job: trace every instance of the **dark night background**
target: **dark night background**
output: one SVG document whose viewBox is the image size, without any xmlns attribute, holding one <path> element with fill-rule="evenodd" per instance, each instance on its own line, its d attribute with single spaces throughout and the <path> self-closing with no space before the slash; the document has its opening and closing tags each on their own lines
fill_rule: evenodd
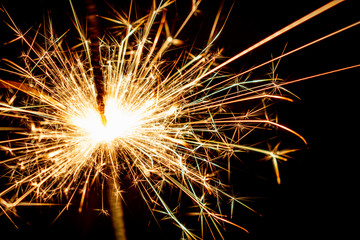
<svg viewBox="0 0 360 240">
<path fill-rule="evenodd" d="M 280 131 L 281 146 L 288 147 L 293 146 L 302 150 L 290 155 L 294 158 L 279 166 L 283 184 L 277 186 L 270 161 L 256 164 L 245 175 L 233 178 L 234 185 L 246 195 L 261 197 L 250 203 L 262 216 L 250 213 L 239 207 L 234 221 L 250 230 L 250 235 L 229 227 L 225 239 L 324 239 L 330 237 L 346 239 L 357 229 L 350 223 L 357 220 L 355 212 L 356 189 L 358 180 L 356 174 L 358 155 L 358 105 L 360 69 L 354 69 L 286 86 L 290 90 L 301 98 L 293 103 L 278 103 L 272 110 L 278 114 L 280 123 L 300 133 L 308 142 L 307 146 L 294 136 Z M 319 0 L 315 1 L 256 0 L 254 1 L 236 1 L 228 22 L 216 46 L 220 48 L 224 46 L 224 55 L 229 57 L 248 47 L 276 31 L 328 2 Z M 113 239 L 110 219 L 92 210 L 86 210 L 78 215 L 76 206 L 64 212 L 58 220 L 51 224 L 61 207 L 19 208 L 20 218 L 14 218 L 20 229 L 16 229 L 4 215 L 0 217 L 0 239 Z M 303 50 L 281 60 L 278 70 L 279 77 L 290 80 L 360 63 L 360 26 L 352 29 Z M 357 0 L 352 0 L 339 5 L 254 51 L 229 67 L 237 72 L 263 62 L 274 56 L 280 55 L 286 44 L 288 51 L 324 35 L 360 20 L 359 5 Z M 67 0 L 60 1 L 34 0 L 30 1 L 12 0 L 0 0 L 15 21 L 24 31 L 42 22 L 44 13 L 50 12 L 55 26 L 60 32 L 66 30 L 71 10 Z M 144 207 L 140 197 L 130 191 L 127 195 L 126 221 L 129 240 L 136 239 L 178 239 L 178 232 L 170 221 L 160 221 L 161 230 Z M 195 18 L 194 24 L 190 24 L 180 38 L 190 42 L 199 31 L 198 42 L 205 41 L 207 32 L 210 28 L 218 6 L 215 1 L 205 0 L 200 6 L 201 14 Z M 0 23 L 0 58 L 16 58 L 21 52 L 17 44 L 5 46 L 1 45 L 13 37 L 5 24 Z M 83 11 L 81 1 L 73 0 L 80 16 Z M 271 70 L 268 66 L 253 74 L 260 76 Z M 231 0 L 225 4 L 225 9 L 229 9 L 232 4 Z M 88 205 L 99 206 L 90 199 Z M 140 8 L 146 1 L 137 1 Z M 184 11 L 178 3 L 179 12 Z M 192 26 L 200 30 L 193 31 Z"/>
</svg>

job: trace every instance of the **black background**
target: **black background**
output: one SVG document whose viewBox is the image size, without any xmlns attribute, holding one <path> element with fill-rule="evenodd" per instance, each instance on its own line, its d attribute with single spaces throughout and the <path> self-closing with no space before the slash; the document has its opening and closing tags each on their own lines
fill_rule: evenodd
<svg viewBox="0 0 360 240">
<path fill-rule="evenodd" d="M 229 227 L 225 239 L 308 239 L 338 237 L 345 239 L 355 231 L 355 215 L 357 187 L 358 133 L 358 86 L 360 70 L 355 69 L 309 80 L 286 86 L 302 99 L 291 103 L 279 103 L 274 108 L 279 117 L 279 122 L 299 132 L 308 142 L 307 146 L 293 136 L 284 135 L 282 144 L 302 149 L 293 154 L 289 162 L 280 165 L 282 184 L 277 186 L 270 162 L 262 163 L 267 170 L 261 177 L 253 170 L 249 171 L 246 178 L 233 177 L 234 185 L 239 187 L 243 186 L 247 195 L 262 197 L 249 204 L 263 215 L 260 216 L 239 210 L 235 220 L 250 231 L 250 235 Z M 228 57 L 235 54 L 326 3 L 328 1 L 293 1 L 275 0 L 273 1 L 236 1 L 226 26 L 216 46 L 224 49 L 224 55 Z M 110 219 L 92 210 L 84 210 L 80 215 L 75 206 L 64 212 L 58 220 L 52 223 L 60 208 L 35 207 L 19 209 L 19 218 L 14 218 L 20 229 L 15 228 L 5 216 L 0 216 L 0 239 L 113 239 Z M 291 80 L 360 63 L 360 28 L 356 27 L 281 60 L 278 71 L 280 78 Z M 347 1 L 339 5 L 254 51 L 229 66 L 235 71 L 240 71 L 265 61 L 280 54 L 285 46 L 290 50 L 347 25 L 360 20 L 359 5 L 354 1 Z M 71 11 L 68 1 L 56 1 L 36 0 L 30 1 L 0 0 L 20 27 L 25 30 L 42 22 L 44 13 L 50 12 L 55 26 L 62 31 L 68 28 Z M 151 217 L 136 194 L 129 191 L 127 195 L 126 219 L 128 239 L 178 239 L 178 232 L 169 221 L 160 221 L 161 230 L 152 219 L 149 227 L 148 223 Z M 199 43 L 205 41 L 219 4 L 214 1 L 204 0 L 200 7 L 201 12 L 179 38 L 190 42 L 196 34 Z M 21 54 L 21 49 L 15 44 L 0 47 L 2 57 L 13 58 Z M 13 38 L 5 24 L 0 24 L 1 44 Z M 74 1 L 79 15 L 84 14 L 81 1 Z M 138 1 L 139 8 L 145 8 L 146 1 Z M 258 74 L 269 72 L 270 68 L 265 67 Z M 178 12 L 188 11 L 178 4 Z M 90 199 L 88 205 L 93 206 L 99 204 Z M 232 2 L 228 1 L 224 6 L 228 10 Z"/>
</svg>

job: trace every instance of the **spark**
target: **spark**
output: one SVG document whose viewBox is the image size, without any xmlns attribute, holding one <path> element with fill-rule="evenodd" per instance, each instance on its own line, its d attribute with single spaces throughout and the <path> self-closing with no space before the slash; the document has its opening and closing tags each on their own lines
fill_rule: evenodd
<svg viewBox="0 0 360 240">
<path fill-rule="evenodd" d="M 9 131 L 22 136 L 0 142 L 1 149 L 11 156 L 0 163 L 8 169 L 7 175 L 12 185 L 0 191 L 0 208 L 12 222 L 9 212 L 15 212 L 17 206 L 46 204 L 55 198 L 65 198 L 69 205 L 76 194 L 81 193 L 80 211 L 88 191 L 97 179 L 106 178 L 118 186 L 117 193 L 121 195 L 122 190 L 121 178 L 126 175 L 131 179 L 151 211 L 155 209 L 174 221 L 189 239 L 200 238 L 178 218 L 177 209 L 168 205 L 164 196 L 163 186 L 171 186 L 179 192 L 179 196 L 188 197 L 199 211 L 188 215 L 199 216 L 201 229 L 208 227 L 213 235 L 217 232 L 221 236 L 223 223 L 231 224 L 247 231 L 244 227 L 234 223 L 221 212 L 219 200 L 226 197 L 231 203 L 231 216 L 235 202 L 255 212 L 239 198 L 231 196 L 219 176 L 220 171 L 231 172 L 230 160 L 235 154 L 243 152 L 257 152 L 273 163 L 277 182 L 280 183 L 278 161 L 285 161 L 293 149 L 279 150 L 279 143 L 272 149 L 264 149 L 244 143 L 243 139 L 258 129 L 281 129 L 297 136 L 306 144 L 306 140 L 297 132 L 279 123 L 277 118 L 267 113 L 268 102 L 274 100 L 293 101 L 279 91 L 289 82 L 279 83 L 273 77 L 266 79 L 241 78 L 247 73 L 357 25 L 359 22 L 325 36 L 248 70 L 235 74 L 224 71 L 225 66 L 284 33 L 343 1 L 332 1 L 271 35 L 225 61 L 221 61 L 221 50 L 210 52 L 212 44 L 220 34 L 215 32 L 219 23 L 220 10 L 217 15 L 206 46 L 200 51 L 183 49 L 174 60 L 172 51 L 176 51 L 184 43 L 178 37 L 198 8 L 201 1 L 194 0 L 191 11 L 172 36 L 166 18 L 167 8 L 171 7 L 172 1 L 163 1 L 157 6 L 154 0 L 153 8 L 147 16 L 131 21 L 131 8 L 128 15 L 115 11 L 115 18 L 102 17 L 116 26 L 114 32 L 109 31 L 100 41 L 100 64 L 104 82 L 104 119 L 97 106 L 97 93 L 91 61 L 91 54 L 89 42 L 72 5 L 75 28 L 80 37 L 80 42 L 69 48 L 65 41 L 68 31 L 58 37 L 50 23 L 44 35 L 37 30 L 32 38 L 29 32 L 22 33 L 11 18 L 9 25 L 16 35 L 15 41 L 21 40 L 28 49 L 22 57 L 24 63 L 20 64 L 5 60 L 9 67 L 4 70 L 18 77 L 18 81 L 0 79 L 0 84 L 9 90 L 10 94 L 0 102 L 0 116 L 15 119 L 19 126 L 0 127 L 1 131 Z M 245 107 L 243 114 L 231 112 L 229 106 L 236 103 Z M 242 103 L 258 101 L 260 107 L 248 108 Z M 315 77 L 359 66 L 353 66 L 311 76 Z M 216 207 L 211 207 L 215 198 Z"/>
</svg>

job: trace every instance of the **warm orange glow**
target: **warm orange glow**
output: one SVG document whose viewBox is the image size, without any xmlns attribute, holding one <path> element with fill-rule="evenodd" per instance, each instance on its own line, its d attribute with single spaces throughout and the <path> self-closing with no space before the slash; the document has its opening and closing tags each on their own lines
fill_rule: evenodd
<svg viewBox="0 0 360 240">
<path fill-rule="evenodd" d="M 84 133 L 94 144 L 101 143 L 107 143 L 119 138 L 125 137 L 132 133 L 139 122 L 141 116 L 137 113 L 131 112 L 124 109 L 120 106 L 114 101 L 108 101 L 105 107 L 105 111 L 106 123 L 104 123 L 99 112 L 97 110 L 89 108 L 83 111 L 83 115 L 72 118 L 73 124 L 83 131 L 83 135 Z"/>
<path fill-rule="evenodd" d="M 0 83 L 9 89 L 16 89 L 11 97 L 2 97 L 0 103 L 0 116 L 13 118 L 22 123 L 21 127 L 5 126 L 3 130 L 14 131 L 22 137 L 1 142 L 0 149 L 7 152 L 9 159 L 0 160 L 0 164 L 8 168 L 11 184 L 0 190 L 0 209 L 6 213 L 19 205 L 42 205 L 59 196 L 71 202 L 77 193 L 81 193 L 80 212 L 88 191 L 98 179 L 103 177 L 119 186 L 114 192 L 121 194 L 121 176 L 125 173 L 151 210 L 173 220 L 182 230 L 186 239 L 199 239 L 177 216 L 197 216 L 202 228 L 208 227 L 212 232 L 222 232 L 222 223 L 228 223 L 246 230 L 230 220 L 222 213 L 220 201 L 229 202 L 231 206 L 231 214 L 236 203 L 253 211 L 241 198 L 230 194 L 220 171 L 231 173 L 231 163 L 243 153 L 254 152 L 272 163 L 277 181 L 280 185 L 279 161 L 286 161 L 293 149 L 280 150 L 280 144 L 264 146 L 265 141 L 277 141 L 273 138 L 259 138 L 259 144 L 242 141 L 248 136 L 260 131 L 281 129 L 298 137 L 306 144 L 306 140 L 297 132 L 280 124 L 276 114 L 272 114 L 268 107 L 276 101 L 292 101 L 292 94 L 281 86 L 307 78 L 285 82 L 278 79 L 275 67 L 272 73 L 260 78 L 243 75 L 347 29 L 342 29 L 252 68 L 238 73 L 229 73 L 224 69 L 227 65 L 290 30 L 338 4 L 343 0 L 334 0 L 274 33 L 224 61 L 220 50 L 212 52 L 212 45 L 220 35 L 214 31 L 220 28 L 220 10 L 215 21 L 207 45 L 201 50 L 191 44 L 192 48 L 178 51 L 183 41 L 177 38 L 182 30 L 196 12 L 201 0 L 192 0 L 193 5 L 183 23 L 178 25 L 178 30 L 170 30 L 166 15 L 169 7 L 174 1 L 153 1 L 152 12 L 136 20 L 122 12 L 116 12 L 114 19 L 108 18 L 114 25 L 101 43 L 101 67 L 104 83 L 104 114 L 99 114 L 88 38 L 74 11 L 74 23 L 81 42 L 70 48 L 65 42 L 66 34 L 55 34 L 51 25 L 44 35 L 37 32 L 33 38 L 21 32 L 10 17 L 9 26 L 28 49 L 22 54 L 24 65 L 5 60 L 10 67 L 8 71 L 18 77 L 19 81 L 8 81 L 0 79 Z M 168 206 L 164 197 L 164 190 L 171 187 L 179 193 L 179 201 L 185 197 L 196 206 L 179 215 L 180 206 Z M 360 66 L 359 65 L 310 76 L 314 77 Z M 25 96 L 20 102 L 13 100 Z"/>
</svg>

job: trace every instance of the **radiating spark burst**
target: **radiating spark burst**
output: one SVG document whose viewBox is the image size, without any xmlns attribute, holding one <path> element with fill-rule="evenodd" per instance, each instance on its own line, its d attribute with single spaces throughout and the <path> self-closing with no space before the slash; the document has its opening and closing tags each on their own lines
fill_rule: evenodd
<svg viewBox="0 0 360 240">
<path fill-rule="evenodd" d="M 279 150 L 279 145 L 272 149 L 262 149 L 243 143 L 243 138 L 254 130 L 270 126 L 292 132 L 306 142 L 300 135 L 279 123 L 266 112 L 268 99 L 293 100 L 282 95 L 283 88 L 276 78 L 258 79 L 240 78 L 252 70 L 233 75 L 222 70 L 224 66 L 283 33 L 342 1 L 334 1 L 300 19 L 226 61 L 221 63 L 221 51 L 210 52 L 211 45 L 218 35 L 212 30 L 207 46 L 202 50 L 189 52 L 185 50 L 176 59 L 172 59 L 172 50 L 182 43 L 177 37 L 196 10 L 201 1 L 193 1 L 193 7 L 185 21 L 174 35 L 170 35 L 165 11 L 173 1 L 163 1 L 147 15 L 132 22 L 130 16 L 116 12 L 116 18 L 104 18 L 117 25 L 116 34 L 104 36 L 100 44 L 101 60 L 105 89 L 105 123 L 98 110 L 95 86 L 91 63 L 91 53 L 85 33 L 74 13 L 74 23 L 81 40 L 77 46 L 69 47 L 65 44 L 66 33 L 58 37 L 53 31 L 51 24 L 43 36 L 37 31 L 32 38 L 20 31 L 12 20 L 9 25 L 28 49 L 24 56 L 22 66 L 6 59 L 10 67 L 7 71 L 18 76 L 20 81 L 0 80 L 3 86 L 16 91 L 10 97 L 0 102 L 1 115 L 20 120 L 20 126 L 5 128 L 23 136 L 1 142 L 1 148 L 11 156 L 0 163 L 7 167 L 11 185 L 0 192 L 0 206 L 5 214 L 21 205 L 31 205 L 46 203 L 55 197 L 66 196 L 69 205 L 77 192 L 81 193 L 80 210 L 87 192 L 97 178 L 106 178 L 121 186 L 121 175 L 129 175 L 150 209 L 155 209 L 171 218 L 189 238 L 197 238 L 185 224 L 178 219 L 177 209 L 173 209 L 165 203 L 163 187 L 170 186 L 177 190 L 180 196 L 189 198 L 199 211 L 191 214 L 198 216 L 202 228 L 207 227 L 221 234 L 220 224 L 228 223 L 243 228 L 231 222 L 229 218 L 223 215 L 218 203 L 215 209 L 210 207 L 212 202 L 227 199 L 232 203 L 238 203 L 250 209 L 242 200 L 229 194 L 218 176 L 220 171 L 230 171 L 229 162 L 235 153 L 252 151 L 260 153 L 273 162 L 277 180 L 280 184 L 278 161 L 286 160 L 287 154 L 295 150 Z M 243 113 L 233 113 L 225 106 L 235 103 L 244 103 L 250 101 L 260 101 L 259 108 L 244 109 Z M 219 24 L 217 16 L 213 29 Z"/>
</svg>

